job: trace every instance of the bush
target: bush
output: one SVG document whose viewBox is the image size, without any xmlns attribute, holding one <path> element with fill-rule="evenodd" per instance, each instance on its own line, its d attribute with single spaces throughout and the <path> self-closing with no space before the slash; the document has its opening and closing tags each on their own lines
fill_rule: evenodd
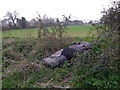
<svg viewBox="0 0 120 90">
<path fill-rule="evenodd" d="M 89 50 L 81 54 L 76 54 L 76 58 L 73 59 L 78 63 L 76 67 L 77 69 L 78 67 L 77 71 L 76 76 L 72 84 L 75 87 L 80 87 L 87 88 L 91 87 L 106 88 L 120 88 L 118 85 L 118 81 L 120 80 L 119 76 L 120 74 L 118 67 L 119 69 L 118 63 L 119 65 L 119 61 L 118 56 L 119 58 L 118 49 L 118 44 L 119 40 L 118 35 L 119 37 L 118 30 L 120 29 L 119 22 L 119 18 L 120 2 L 114 2 L 113 7 L 103 12 L 105 13 L 101 20 L 101 22 L 99 25 L 95 25 L 96 29 L 98 29 L 99 33 L 96 39 L 92 42 L 91 41 L 92 48 Z"/>
</svg>

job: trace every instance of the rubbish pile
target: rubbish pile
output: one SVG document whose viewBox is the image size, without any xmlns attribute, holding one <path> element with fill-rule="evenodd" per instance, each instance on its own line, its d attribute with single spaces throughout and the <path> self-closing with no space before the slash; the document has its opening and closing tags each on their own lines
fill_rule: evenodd
<svg viewBox="0 0 120 90">
<path fill-rule="evenodd" d="M 86 50 L 90 49 L 91 48 L 91 44 L 90 43 L 81 41 L 82 42 L 73 43 L 75 44 L 71 45 L 70 46 L 60 50 L 54 53 L 49 57 L 43 59 L 43 60 L 45 64 L 46 65 L 51 66 L 49 67 L 53 68 L 60 65 L 64 63 L 64 61 L 69 60 L 73 57 L 73 53 L 78 52 L 82 53 L 83 52 Z"/>
</svg>

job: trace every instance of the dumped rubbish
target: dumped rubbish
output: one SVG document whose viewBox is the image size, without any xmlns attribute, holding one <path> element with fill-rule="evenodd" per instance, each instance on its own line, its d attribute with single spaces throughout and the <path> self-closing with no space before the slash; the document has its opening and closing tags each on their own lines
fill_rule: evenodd
<svg viewBox="0 0 120 90">
<path fill-rule="evenodd" d="M 69 46 L 69 47 L 62 49 L 54 53 L 49 57 L 43 59 L 44 63 L 52 68 L 53 68 L 60 65 L 64 63 L 64 61 L 69 60 L 73 57 L 73 53 L 77 51 L 77 52 L 81 52 L 81 53 L 86 50 L 90 49 L 91 47 L 90 43 L 81 41 L 81 42 L 74 43 L 74 44 Z"/>
</svg>

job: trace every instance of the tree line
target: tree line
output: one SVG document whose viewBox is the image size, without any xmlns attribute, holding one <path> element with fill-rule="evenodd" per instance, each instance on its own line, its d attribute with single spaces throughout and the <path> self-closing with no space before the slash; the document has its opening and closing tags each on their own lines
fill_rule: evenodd
<svg viewBox="0 0 120 90">
<path fill-rule="evenodd" d="M 20 29 L 34 28 L 38 28 L 38 22 L 39 22 L 37 18 L 35 18 L 29 21 L 27 21 L 25 17 L 20 17 L 22 18 L 17 17 L 19 16 L 19 13 L 16 11 L 12 12 L 7 12 L 3 19 L 4 20 L 1 20 L 2 25 L 2 29 L 3 31 L 7 30 Z M 49 18 L 47 17 L 42 19 L 45 19 L 43 20 L 46 27 L 47 26 L 48 27 L 52 25 L 54 26 L 56 24 L 56 20 L 58 19 Z M 83 21 L 81 20 L 75 20 L 71 21 L 71 20 L 67 22 L 69 23 L 66 23 L 70 26 L 71 25 L 84 25 Z M 64 25 L 64 22 L 63 23 Z"/>
<path fill-rule="evenodd" d="M 37 26 L 36 27 L 37 23 L 37 20 L 33 19 L 29 21 L 27 21 L 25 17 L 18 18 L 19 13 L 16 11 L 12 12 L 7 12 L 3 19 L 2 21 L 1 19 L 2 26 L 2 30 L 7 30 L 18 29 L 31 28 L 36 28 Z"/>
</svg>

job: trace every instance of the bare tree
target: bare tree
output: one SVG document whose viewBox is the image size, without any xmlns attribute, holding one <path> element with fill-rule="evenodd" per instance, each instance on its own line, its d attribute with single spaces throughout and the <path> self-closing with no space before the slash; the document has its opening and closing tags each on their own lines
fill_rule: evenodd
<svg viewBox="0 0 120 90">
<path fill-rule="evenodd" d="M 16 11 L 12 12 L 7 12 L 5 16 L 4 16 L 8 21 L 12 22 L 12 23 L 14 27 L 15 30 L 16 26 L 16 21 L 18 16 L 18 12 Z"/>
</svg>

